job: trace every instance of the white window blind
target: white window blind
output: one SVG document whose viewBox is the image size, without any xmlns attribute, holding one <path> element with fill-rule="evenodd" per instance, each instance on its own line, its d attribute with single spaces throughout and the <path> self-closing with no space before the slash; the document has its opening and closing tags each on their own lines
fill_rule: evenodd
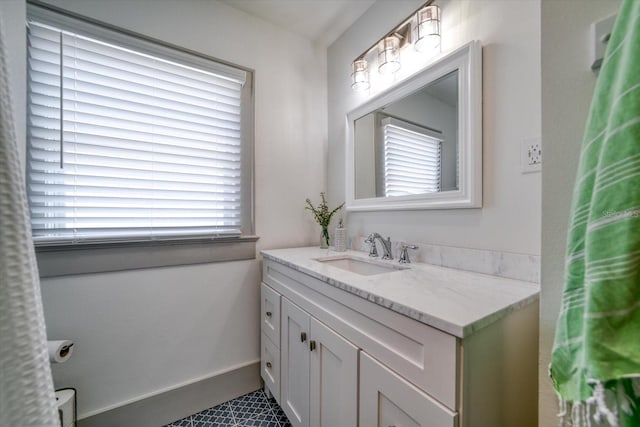
<svg viewBox="0 0 640 427">
<path fill-rule="evenodd" d="M 384 159 L 384 187 L 386 196 L 401 196 L 441 191 L 441 140 L 429 135 L 427 130 L 421 131 L 419 127 L 393 119 L 383 119 Z"/>
<path fill-rule="evenodd" d="M 241 102 L 245 71 L 216 72 L 216 63 L 209 69 L 186 65 L 133 49 L 106 42 L 33 20 L 29 23 L 28 42 L 28 186 L 33 234 L 36 244 L 62 244 L 226 236 L 240 235 L 242 225 L 242 191 L 242 161 Z"/>
</svg>

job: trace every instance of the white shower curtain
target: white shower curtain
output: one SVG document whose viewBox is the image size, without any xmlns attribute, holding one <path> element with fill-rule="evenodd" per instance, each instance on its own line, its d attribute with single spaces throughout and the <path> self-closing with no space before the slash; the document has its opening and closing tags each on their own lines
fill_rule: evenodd
<svg viewBox="0 0 640 427">
<path fill-rule="evenodd" d="M 30 228 L 25 186 L 19 160 L 8 83 L 2 16 L 0 16 L 0 426 L 23 427 L 47 427 L 60 425 L 55 402 L 55 396 L 47 350 L 46 335 L 38 274 Z"/>
</svg>

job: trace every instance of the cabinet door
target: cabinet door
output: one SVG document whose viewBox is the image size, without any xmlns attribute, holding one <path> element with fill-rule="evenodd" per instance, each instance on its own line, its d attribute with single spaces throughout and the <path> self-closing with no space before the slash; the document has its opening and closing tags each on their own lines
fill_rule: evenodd
<svg viewBox="0 0 640 427">
<path fill-rule="evenodd" d="M 357 427 L 358 348 L 320 322 L 311 317 L 311 344 L 315 343 L 311 348 L 310 395 L 310 427 Z"/>
<path fill-rule="evenodd" d="M 282 334 L 281 339 L 281 401 L 282 407 L 293 427 L 307 427 L 309 423 L 309 378 L 310 356 L 309 346 L 310 316 L 302 310 L 285 298 L 282 298 L 281 315 Z"/>
<path fill-rule="evenodd" d="M 388 427 L 392 426 L 413 427 L 456 427 L 458 415 L 434 400 L 398 375 L 376 361 L 364 352 L 360 352 L 360 427 Z"/>
<path fill-rule="evenodd" d="M 261 330 L 272 342 L 276 347 L 280 348 L 280 294 L 268 286 L 261 282 Z"/>
</svg>

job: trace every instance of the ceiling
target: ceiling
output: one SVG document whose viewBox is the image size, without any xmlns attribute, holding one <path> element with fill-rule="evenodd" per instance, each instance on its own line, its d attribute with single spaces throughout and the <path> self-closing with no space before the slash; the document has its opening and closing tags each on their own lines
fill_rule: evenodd
<svg viewBox="0 0 640 427">
<path fill-rule="evenodd" d="M 312 40 L 323 46 L 328 46 L 332 43 L 354 22 L 377 0 L 221 0 L 226 4 Z"/>
</svg>

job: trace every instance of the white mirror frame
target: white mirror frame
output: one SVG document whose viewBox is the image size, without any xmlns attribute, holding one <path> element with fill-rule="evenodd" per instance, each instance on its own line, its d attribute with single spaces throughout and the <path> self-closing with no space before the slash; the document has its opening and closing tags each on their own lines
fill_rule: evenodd
<svg viewBox="0 0 640 427">
<path fill-rule="evenodd" d="M 440 58 L 416 74 L 379 94 L 347 114 L 346 163 L 346 209 L 350 211 L 405 210 L 468 208 L 482 208 L 482 50 L 480 41 L 472 41 L 464 46 Z M 426 85 L 458 69 L 458 139 L 459 167 L 458 190 L 404 196 L 355 199 L 355 144 L 354 140 L 355 120 L 415 92 Z"/>
</svg>

